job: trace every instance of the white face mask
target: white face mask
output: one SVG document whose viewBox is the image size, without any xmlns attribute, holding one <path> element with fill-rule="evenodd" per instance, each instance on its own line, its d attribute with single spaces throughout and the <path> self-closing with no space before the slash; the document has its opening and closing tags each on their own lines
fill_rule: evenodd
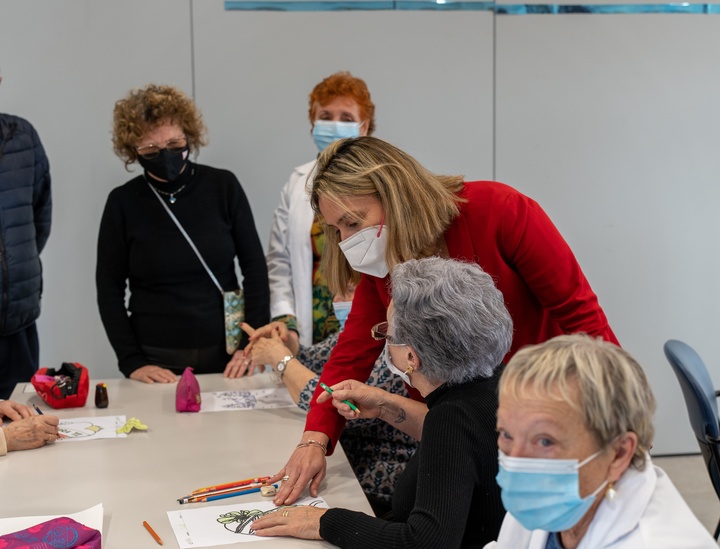
<svg viewBox="0 0 720 549">
<path fill-rule="evenodd" d="M 385 259 L 386 243 L 386 234 L 385 225 L 369 227 L 360 231 L 338 244 L 344 254 L 351 267 L 356 271 L 380 278 L 384 278 L 389 272 Z"/>
<path fill-rule="evenodd" d="M 395 374 L 401 377 L 406 384 L 412 387 L 412 384 L 408 375 L 397 368 L 394 364 L 389 349 L 390 345 L 386 342 L 384 350 L 385 361 L 389 369 Z"/>
</svg>

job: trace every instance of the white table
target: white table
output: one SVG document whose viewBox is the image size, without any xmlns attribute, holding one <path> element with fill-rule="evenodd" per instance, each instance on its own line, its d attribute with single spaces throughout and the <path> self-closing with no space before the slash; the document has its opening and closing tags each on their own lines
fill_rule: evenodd
<svg viewBox="0 0 720 549">
<path fill-rule="evenodd" d="M 53 411 L 36 394 L 23 392 L 27 384 L 18 384 L 10 399 L 40 406 L 44 413 L 63 418 L 124 415 L 138 418 L 150 427 L 146 432 L 134 431 L 126 438 L 52 444 L 36 450 L 9 453 L 0 459 L 0 517 L 65 514 L 81 511 L 102 502 L 104 506 L 103 547 L 109 549 L 151 548 L 158 547 L 141 523 L 147 520 L 168 547 L 178 547 L 165 511 L 190 508 L 194 506 L 225 505 L 233 501 L 256 501 L 260 494 L 251 494 L 217 502 L 180 505 L 176 500 L 196 488 L 251 477 L 274 474 L 283 466 L 299 441 L 304 425 L 305 414 L 296 408 L 198 413 L 175 413 L 175 384 L 146 384 L 125 379 L 107 380 L 109 408 L 97 409 L 94 405 L 94 388 L 99 378 L 90 383 L 90 393 L 85 407 Z M 328 471 L 319 493 L 331 507 L 344 507 L 373 514 L 340 446 L 328 460 Z M 273 375 L 267 373 L 239 379 L 225 379 L 219 374 L 199 375 L 202 392 L 275 387 Z M 333 547 L 329 543 L 281 538 L 271 541 L 243 542 L 222 547 Z"/>
</svg>

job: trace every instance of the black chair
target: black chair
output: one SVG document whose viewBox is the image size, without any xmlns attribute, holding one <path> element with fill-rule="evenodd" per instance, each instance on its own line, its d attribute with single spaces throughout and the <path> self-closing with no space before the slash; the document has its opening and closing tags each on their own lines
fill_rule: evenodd
<svg viewBox="0 0 720 549">
<path fill-rule="evenodd" d="M 716 397 L 720 395 L 720 391 L 715 391 L 711 378 L 701 358 L 689 345 L 677 340 L 668 340 L 664 346 L 664 352 L 678 379 L 682 390 L 689 416 L 691 425 L 696 437 L 716 494 L 720 497 L 720 427 Z M 720 520 L 714 534 L 716 541 L 720 533 Z"/>
</svg>

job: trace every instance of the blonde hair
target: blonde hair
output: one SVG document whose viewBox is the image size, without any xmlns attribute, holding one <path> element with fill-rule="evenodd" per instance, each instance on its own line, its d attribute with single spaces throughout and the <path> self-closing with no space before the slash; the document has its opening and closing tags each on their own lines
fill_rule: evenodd
<svg viewBox="0 0 720 549">
<path fill-rule="evenodd" d="M 626 351 L 611 343 L 583 334 L 557 336 L 541 344 L 524 347 L 513 356 L 502 375 L 499 386 L 500 395 L 506 393 L 517 399 L 521 399 L 528 394 L 564 401 L 583 415 L 586 427 L 593 433 L 603 449 L 619 437 L 633 431 L 639 439 L 632 462 L 633 467 L 643 470 L 646 454 L 652 444 L 654 433 L 652 417 L 656 408 L 656 402 L 643 369 Z"/>
<path fill-rule="evenodd" d="M 335 141 L 322 152 L 318 159 L 316 170 L 312 175 L 311 202 L 315 212 L 322 218 L 318 201 L 323 198 L 342 206 L 349 197 L 375 196 L 382 205 L 387 232 L 386 261 L 391 273 L 394 266 L 407 260 L 428 257 L 436 253 L 438 240 L 459 213 L 459 203 L 465 201 L 458 194 L 464 185 L 462 176 L 436 175 L 427 170 L 411 156 L 387 142 L 370 136 Z M 350 283 L 357 284 L 361 275 L 352 269 L 338 246 L 340 239 L 337 229 L 325 226 L 326 243 L 323 254 L 322 267 L 330 289 L 335 293 L 343 293 Z"/>
<path fill-rule="evenodd" d="M 201 115 L 194 102 L 181 91 L 175 87 L 164 85 L 149 84 L 144 88 L 131 90 L 125 98 L 116 102 L 113 114 L 113 141 L 114 151 L 124 162 L 126 168 L 137 160 L 136 146 L 148 132 L 165 123 L 174 123 L 180 126 L 186 137 L 190 152 L 197 152 L 206 142 L 205 136 L 206 130 Z"/>
</svg>

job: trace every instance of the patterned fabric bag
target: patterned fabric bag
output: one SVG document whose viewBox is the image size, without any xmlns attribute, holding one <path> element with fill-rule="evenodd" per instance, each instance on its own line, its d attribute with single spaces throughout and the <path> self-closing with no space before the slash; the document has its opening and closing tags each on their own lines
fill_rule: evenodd
<svg viewBox="0 0 720 549">
<path fill-rule="evenodd" d="M 68 517 L 59 517 L 20 531 L 0 536 L 0 549 L 52 549 L 56 548 L 79 549 L 101 549 L 101 533 L 97 530 L 86 526 Z"/>
<path fill-rule="evenodd" d="M 239 348 L 240 343 L 243 333 L 239 325 L 244 321 L 244 295 L 241 289 L 229 292 L 223 292 L 224 303 L 225 321 L 226 352 L 231 355 Z"/>
</svg>

